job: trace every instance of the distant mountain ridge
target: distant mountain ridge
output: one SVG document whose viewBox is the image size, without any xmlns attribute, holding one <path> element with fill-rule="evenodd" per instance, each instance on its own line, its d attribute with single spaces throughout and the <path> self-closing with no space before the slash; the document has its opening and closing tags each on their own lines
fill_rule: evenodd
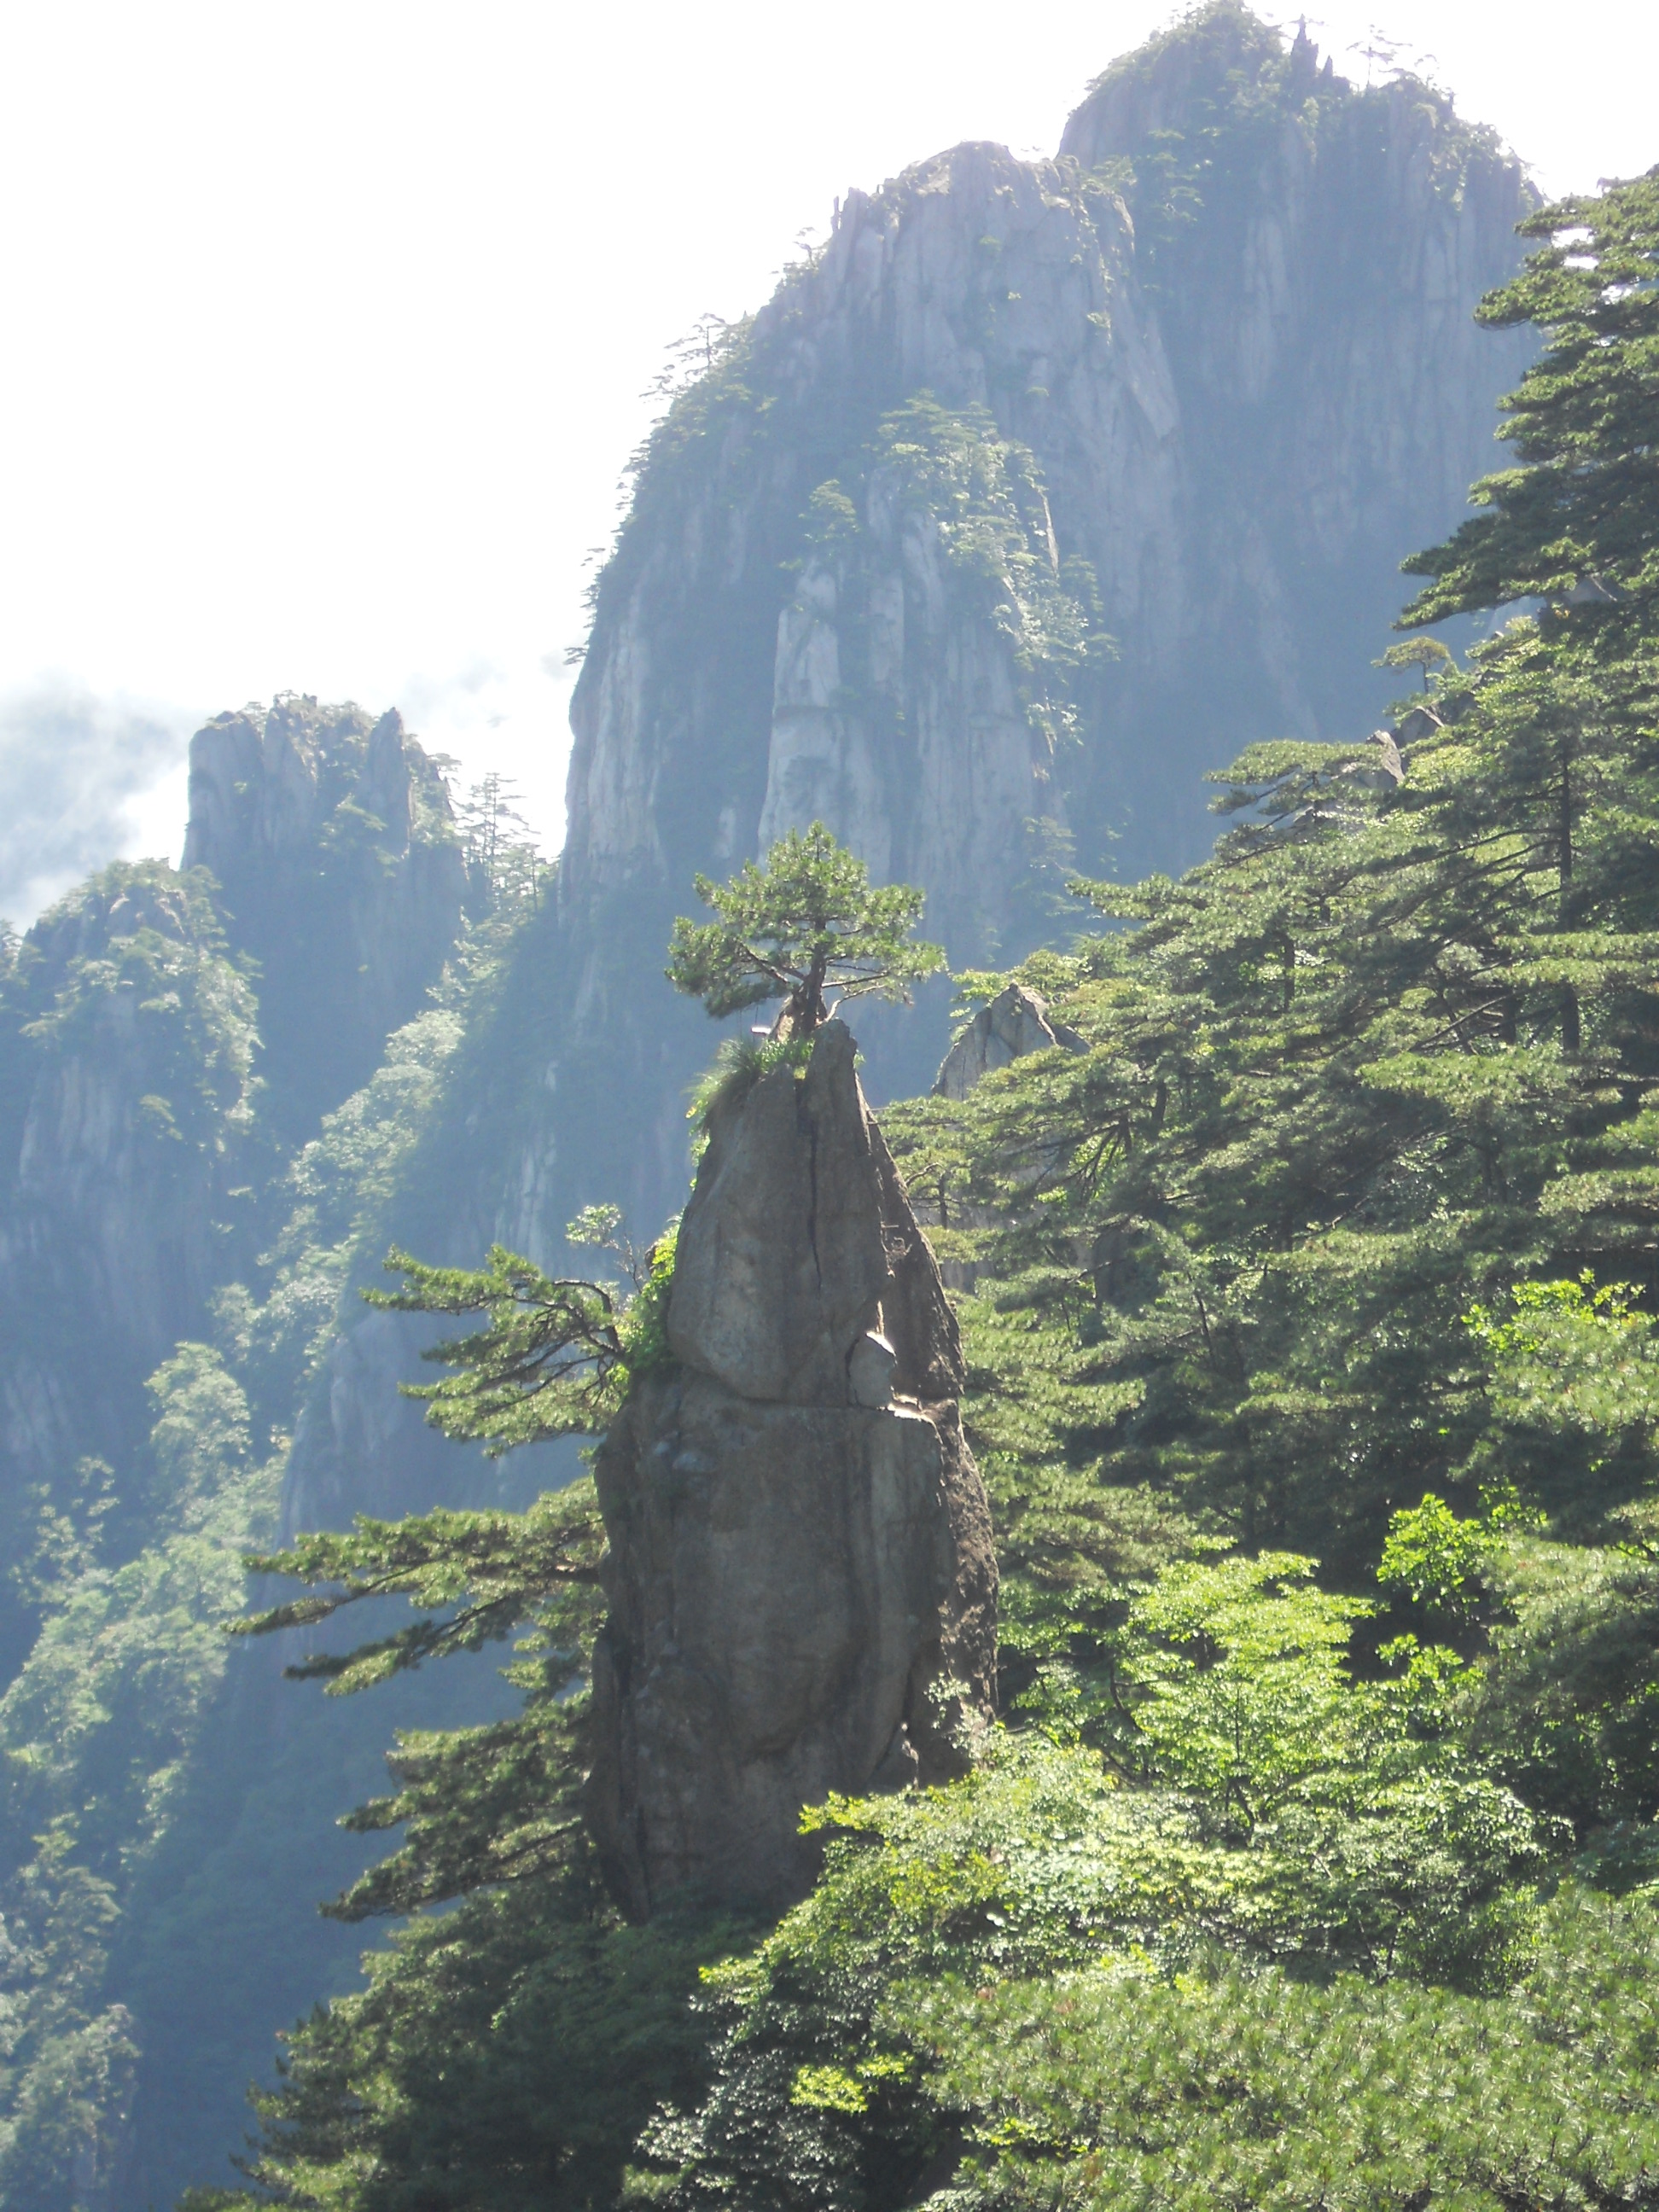
<svg viewBox="0 0 1659 2212">
<path fill-rule="evenodd" d="M 290 1139 L 310 1133 L 320 1115 L 362 1085 L 377 1066 L 386 1036 L 418 1012 L 456 937 L 466 891 L 466 871 L 441 777 L 422 748 L 409 740 L 395 708 L 375 719 L 357 707 L 319 707 L 316 700 L 285 695 L 267 711 L 250 708 L 214 718 L 192 741 L 184 869 L 204 866 L 214 876 L 235 943 L 260 965 L 262 1028 L 270 1107 Z"/>
<path fill-rule="evenodd" d="M 295 1151 L 388 1056 L 388 1035 L 426 1007 L 461 929 L 468 875 L 441 778 L 398 720 L 292 696 L 212 723 L 196 738 L 186 866 L 117 862 L 57 903 L 15 947 L 0 983 L 0 1982 L 9 2028 L 0 2083 L 0 2200 L 24 2208 L 115 2204 L 155 2127 L 142 2069 L 174 2022 L 190 1929 L 168 1863 L 232 1847 L 282 1728 L 270 1668 L 227 1676 L 229 1650 L 220 1626 L 245 1586 L 238 1555 L 271 1527 L 298 1378 L 339 1299 L 339 1276 L 315 1226 L 306 1250 L 291 1224 L 328 1216 L 317 1172 L 296 1190 Z M 352 1152 L 349 1223 L 375 1152 L 360 1134 Z M 314 1845 L 289 1889 L 313 1888 L 327 1851 Z M 252 1342 L 249 1283 L 265 1292 L 262 1342 Z M 316 1940 L 303 1922 L 290 1951 L 310 1957 Z M 234 2051 L 240 1991 L 231 1981 L 228 2048 Z M 296 2002 L 326 1966 L 303 1967 Z"/>
</svg>

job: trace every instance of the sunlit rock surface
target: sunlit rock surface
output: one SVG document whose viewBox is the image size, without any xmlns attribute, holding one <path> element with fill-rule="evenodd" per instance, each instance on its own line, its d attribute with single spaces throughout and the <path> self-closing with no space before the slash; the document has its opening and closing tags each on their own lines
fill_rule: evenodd
<svg viewBox="0 0 1659 2212">
<path fill-rule="evenodd" d="M 676 1363 L 647 1377 L 605 1441 L 594 1466 L 610 1544 L 605 1581 L 612 1611 L 594 1659 L 595 1763 L 586 1791 L 590 1821 L 613 1887 L 641 1917 L 678 1891 L 737 1901 L 784 1902 L 805 1889 L 817 1862 L 816 1844 L 799 1833 L 800 1808 L 829 1795 L 939 1779 L 963 1768 L 962 1725 L 990 1711 L 994 1668 L 996 1578 L 988 1509 L 957 1413 L 961 1350 L 931 1255 L 862 1102 L 846 1027 L 832 1021 L 820 1034 L 806 1072 L 776 1066 L 717 1115 L 681 1233 L 668 1329 Z M 896 1341 L 882 1328 L 890 1302 Z"/>
</svg>

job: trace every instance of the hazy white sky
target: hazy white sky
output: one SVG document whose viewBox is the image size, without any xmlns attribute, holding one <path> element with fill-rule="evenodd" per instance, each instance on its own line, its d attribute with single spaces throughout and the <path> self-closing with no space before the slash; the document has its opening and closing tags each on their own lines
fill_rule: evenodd
<svg viewBox="0 0 1659 2212">
<path fill-rule="evenodd" d="M 834 197 L 967 137 L 1047 153 L 1089 80 L 1171 12 L 1139 1 L 843 0 L 832 10 L 709 0 L 702 7 L 401 0 L 3 2 L 0 22 L 0 907 L 19 919 L 110 848 L 177 853 L 183 811 L 182 739 L 206 714 L 289 687 L 402 709 L 430 743 L 519 776 L 547 846 L 561 839 L 568 646 L 580 635 L 585 560 L 612 528 L 619 470 L 650 417 L 645 392 L 672 342 L 707 311 L 731 316 L 761 301 L 801 232 L 823 233 Z M 1659 6 L 1612 0 L 1568 21 L 1538 0 L 1332 0 L 1310 29 L 1361 81 L 1374 26 L 1531 161 L 1547 189 L 1583 187 L 1659 161 Z"/>
</svg>

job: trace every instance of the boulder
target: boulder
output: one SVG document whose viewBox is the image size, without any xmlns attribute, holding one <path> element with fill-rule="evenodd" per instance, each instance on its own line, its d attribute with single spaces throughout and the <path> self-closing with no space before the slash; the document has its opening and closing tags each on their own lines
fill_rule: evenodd
<svg viewBox="0 0 1659 2212">
<path fill-rule="evenodd" d="M 893 1399 L 896 1353 L 889 1338 L 875 1331 L 868 1332 L 855 1344 L 848 1364 L 853 1403 L 869 1409 L 888 1406 Z"/>
</svg>

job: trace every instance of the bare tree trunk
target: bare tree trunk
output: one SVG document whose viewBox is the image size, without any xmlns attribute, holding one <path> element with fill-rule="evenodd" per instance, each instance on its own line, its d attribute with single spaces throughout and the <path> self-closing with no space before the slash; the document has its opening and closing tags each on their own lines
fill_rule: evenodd
<svg viewBox="0 0 1659 2212">
<path fill-rule="evenodd" d="M 1564 929 L 1569 925 L 1569 905 L 1573 873 L 1573 830 L 1571 738 L 1563 735 L 1559 804 L 1559 921 Z M 1561 1039 L 1563 1052 L 1576 1054 L 1581 1050 L 1582 1031 L 1580 1005 L 1575 987 L 1570 981 L 1565 988 L 1562 1006 Z"/>
</svg>

